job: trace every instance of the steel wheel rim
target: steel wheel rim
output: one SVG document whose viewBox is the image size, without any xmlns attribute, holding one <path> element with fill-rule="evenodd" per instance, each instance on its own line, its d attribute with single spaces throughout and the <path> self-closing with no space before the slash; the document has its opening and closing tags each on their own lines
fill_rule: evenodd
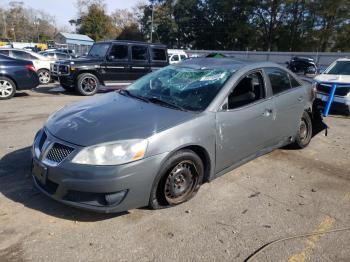
<svg viewBox="0 0 350 262">
<path fill-rule="evenodd" d="M 11 83 L 5 80 L 0 80 L 0 97 L 2 98 L 6 98 L 10 96 L 11 96 L 11 93 L 12 95 L 14 89 Z"/>
<path fill-rule="evenodd" d="M 83 91 L 87 93 L 90 93 L 94 92 L 97 87 L 97 83 L 96 79 L 95 79 L 91 77 L 87 77 L 83 79 L 81 83 L 81 87 Z"/>
<path fill-rule="evenodd" d="M 301 123 L 299 128 L 299 132 L 300 140 L 302 141 L 306 140 L 309 134 L 309 127 L 307 123 L 303 118 L 301 121 Z"/>
<path fill-rule="evenodd" d="M 43 71 L 39 73 L 39 79 L 40 83 L 45 84 L 49 83 L 50 79 L 50 73 L 46 71 Z"/>
<path fill-rule="evenodd" d="M 164 194 L 166 199 L 169 204 L 178 204 L 183 202 L 188 199 L 188 197 L 192 194 L 196 187 L 198 183 L 198 174 L 195 165 L 192 161 L 182 161 L 175 166 L 170 172 L 165 182 L 164 190 Z"/>
</svg>

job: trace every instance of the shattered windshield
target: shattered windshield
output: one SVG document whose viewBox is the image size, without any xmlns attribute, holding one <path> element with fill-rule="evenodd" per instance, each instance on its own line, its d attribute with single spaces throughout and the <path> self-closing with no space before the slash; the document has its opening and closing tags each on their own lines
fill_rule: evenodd
<svg viewBox="0 0 350 262">
<path fill-rule="evenodd" d="M 106 43 L 101 43 L 99 44 L 94 44 L 91 48 L 88 54 L 88 56 L 96 58 L 103 58 L 105 57 L 110 46 L 110 44 Z"/>
<path fill-rule="evenodd" d="M 182 67 L 169 66 L 154 72 L 142 78 L 131 85 L 126 90 L 132 95 L 147 99 L 151 102 L 159 101 L 163 103 L 187 110 L 194 111 L 203 111 L 210 103 L 221 89 L 227 80 L 232 74 L 229 70 L 223 69 L 209 69 L 205 68 L 201 69 L 197 69 Z"/>
</svg>

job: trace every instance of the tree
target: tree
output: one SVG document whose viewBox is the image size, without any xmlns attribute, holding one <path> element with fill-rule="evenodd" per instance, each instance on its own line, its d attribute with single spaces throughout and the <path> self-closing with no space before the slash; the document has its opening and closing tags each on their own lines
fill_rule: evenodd
<svg viewBox="0 0 350 262">
<path fill-rule="evenodd" d="M 104 40 L 109 39 L 115 38 L 116 32 L 113 22 L 111 17 L 107 15 L 103 7 L 99 5 L 94 3 L 88 7 L 87 13 L 82 15 L 81 19 L 81 23 L 79 25 L 78 29 L 78 33 L 87 35 L 96 41 Z"/>
<path fill-rule="evenodd" d="M 132 25 L 128 25 L 123 28 L 122 31 L 116 39 L 119 40 L 124 40 L 141 41 L 145 41 L 144 36 L 138 27 L 138 25 L 136 24 L 130 24 Z"/>
</svg>

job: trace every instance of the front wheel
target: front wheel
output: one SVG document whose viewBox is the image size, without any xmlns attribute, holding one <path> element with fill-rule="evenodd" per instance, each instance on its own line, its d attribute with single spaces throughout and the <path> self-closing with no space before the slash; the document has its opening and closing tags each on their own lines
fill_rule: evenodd
<svg viewBox="0 0 350 262">
<path fill-rule="evenodd" d="M 49 84 L 51 81 L 51 75 L 49 70 L 44 69 L 40 69 L 40 71 L 39 69 L 37 73 L 38 75 L 40 84 L 44 84 L 42 85 Z"/>
<path fill-rule="evenodd" d="M 80 75 L 79 74 L 76 85 L 76 89 L 78 92 L 80 94 L 84 96 L 91 96 L 97 93 L 99 86 L 99 82 L 98 78 L 94 75 L 89 73 L 84 73 Z"/>
<path fill-rule="evenodd" d="M 14 82 L 10 79 L 6 77 L 0 77 L 0 100 L 4 100 L 12 98 L 15 95 L 16 91 L 16 86 Z"/>
<path fill-rule="evenodd" d="M 169 158 L 163 166 L 152 188 L 149 205 L 152 209 L 158 209 L 178 205 L 191 199 L 198 191 L 203 181 L 204 168 L 203 163 L 199 156 L 190 150 L 182 150 L 179 151 Z"/>
<path fill-rule="evenodd" d="M 312 137 L 312 122 L 310 116 L 307 112 L 304 112 L 300 121 L 299 126 L 298 132 L 294 143 L 293 145 L 297 148 L 302 149 L 309 145 L 310 142 Z"/>
</svg>

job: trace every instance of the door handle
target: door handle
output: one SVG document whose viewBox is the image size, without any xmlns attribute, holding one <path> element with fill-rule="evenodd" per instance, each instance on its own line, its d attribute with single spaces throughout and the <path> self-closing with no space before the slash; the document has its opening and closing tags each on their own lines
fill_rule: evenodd
<svg viewBox="0 0 350 262">
<path fill-rule="evenodd" d="M 301 97 L 298 97 L 298 101 L 301 102 L 304 100 L 303 96 L 299 96 Z"/>
</svg>

